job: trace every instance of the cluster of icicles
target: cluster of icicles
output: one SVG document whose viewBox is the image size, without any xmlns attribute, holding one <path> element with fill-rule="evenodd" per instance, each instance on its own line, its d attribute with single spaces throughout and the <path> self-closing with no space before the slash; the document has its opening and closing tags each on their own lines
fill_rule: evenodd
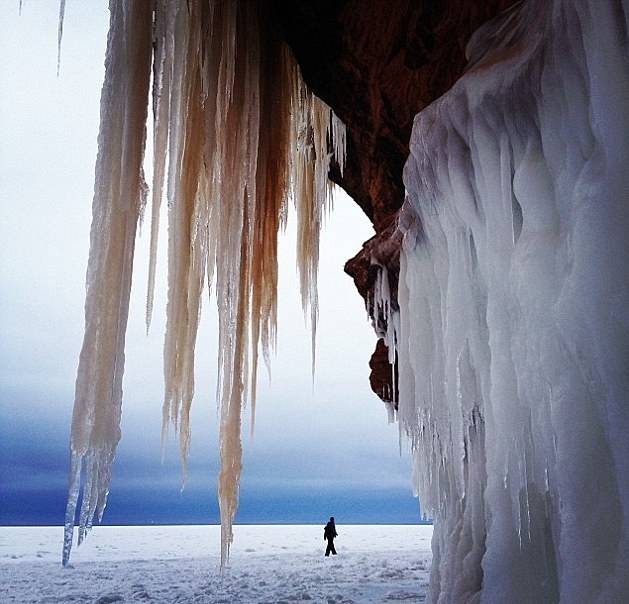
<svg viewBox="0 0 629 604">
<path fill-rule="evenodd" d="M 424 510 L 435 520 L 430 599 L 438 603 L 624 602 L 629 596 L 629 189 L 627 183 L 629 116 L 629 1 L 528 0 L 479 30 L 468 45 L 470 68 L 450 91 L 416 116 L 404 178 L 408 195 L 398 221 L 403 235 L 397 309 L 391 301 L 386 269 L 382 269 L 374 292 L 373 315 L 387 321 L 380 334 L 397 351 L 399 382 L 399 422 L 414 447 L 414 480 Z"/>
<path fill-rule="evenodd" d="M 218 397 L 220 410 L 220 456 L 219 499 L 222 529 L 221 560 L 223 565 L 228 557 L 238 499 L 241 470 L 241 412 L 248 400 L 254 413 L 259 349 L 267 363 L 276 339 L 277 249 L 278 232 L 286 220 L 288 198 L 294 198 L 298 224 L 298 261 L 302 302 L 310 317 L 314 349 L 317 314 L 317 272 L 320 226 L 330 200 L 329 165 L 333 156 L 342 171 L 345 149 L 345 129 L 329 108 L 308 90 L 288 49 L 265 20 L 263 3 L 229 0 L 137 2 L 133 0 L 112 0 L 101 108 L 101 116 L 87 284 L 85 337 L 79 363 L 71 437 L 71 470 L 63 552 L 64 565 L 69 561 L 79 492 L 83 481 L 78 543 L 105 509 L 114 456 L 120 433 L 125 332 L 127 323 L 136 233 L 149 195 L 143 172 L 148 100 L 151 78 L 154 124 L 150 259 L 146 322 L 149 327 L 152 312 L 160 205 L 165 187 L 168 201 L 168 303 L 164 354 L 165 398 L 163 408 L 164 435 L 172 422 L 179 435 L 184 474 L 189 445 L 189 413 L 194 391 L 194 350 L 204 287 L 215 284 L 219 321 Z"/>
</svg>

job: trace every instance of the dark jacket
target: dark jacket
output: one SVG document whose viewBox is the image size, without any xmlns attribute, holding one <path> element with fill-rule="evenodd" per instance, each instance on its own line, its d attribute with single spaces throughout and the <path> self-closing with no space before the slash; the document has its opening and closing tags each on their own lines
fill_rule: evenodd
<svg viewBox="0 0 629 604">
<path fill-rule="evenodd" d="M 331 522 L 328 522 L 325 527 L 324 530 L 324 540 L 332 540 L 338 536 L 335 528 L 335 524 Z"/>
</svg>

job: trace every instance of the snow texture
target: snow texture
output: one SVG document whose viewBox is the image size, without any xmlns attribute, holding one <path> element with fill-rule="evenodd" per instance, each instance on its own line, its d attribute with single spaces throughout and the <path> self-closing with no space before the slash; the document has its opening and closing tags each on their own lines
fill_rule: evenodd
<svg viewBox="0 0 629 604">
<path fill-rule="evenodd" d="M 0 600 L 5 604 L 88 602 L 108 603 L 115 602 L 234 604 L 270 603 L 335 604 L 405 602 L 411 604 L 425 602 L 429 576 L 431 526 L 336 526 L 340 536 L 335 540 L 339 556 L 324 558 L 323 526 L 236 526 L 234 530 L 236 538 L 228 567 L 220 574 L 219 526 L 101 527 L 73 556 L 71 567 L 60 568 L 56 553 L 61 527 L 0 528 Z"/>
<path fill-rule="evenodd" d="M 439 603 L 490 602 L 625 602 L 629 600 L 629 274 L 629 189 L 627 180 L 629 120 L 628 1 L 529 0 L 479 30 L 468 45 L 470 68 L 450 91 L 416 116 L 404 177 L 408 194 L 398 222 L 404 234 L 399 287 L 399 323 L 386 341 L 396 342 L 399 362 L 399 421 L 415 447 L 414 479 L 423 508 L 435 521 L 430 598 Z"/>
<path fill-rule="evenodd" d="M 154 144 L 151 251 L 146 316 L 148 330 L 152 313 L 160 206 L 165 183 L 168 205 L 168 294 L 164 362 L 163 436 L 171 422 L 179 434 L 184 483 L 190 435 L 189 414 L 194 392 L 194 351 L 204 288 L 215 283 L 219 322 L 218 397 L 220 412 L 220 454 L 219 499 L 222 529 L 222 563 L 228 558 L 243 462 L 240 435 L 242 409 L 249 399 L 254 413 L 259 348 L 267 364 L 276 338 L 277 308 L 277 236 L 286 217 L 288 197 L 294 197 L 299 231 L 298 265 L 303 306 L 312 326 L 313 358 L 318 308 L 316 288 L 320 227 L 330 201 L 328 170 L 332 155 L 343 167 L 345 143 L 344 125 L 305 86 L 293 57 L 272 27 L 267 27 L 263 7 L 254 2 L 163 0 L 153 2 L 110 1 L 111 16 L 103 90 L 86 302 L 86 330 L 78 371 L 71 441 L 72 460 L 63 555 L 64 565 L 69 561 L 77 504 L 83 475 L 82 501 L 79 522 L 79 544 L 105 507 L 116 446 L 120 438 L 124 344 L 137 224 L 142 220 L 148 191 L 142 171 L 151 67 L 153 84 Z"/>
</svg>

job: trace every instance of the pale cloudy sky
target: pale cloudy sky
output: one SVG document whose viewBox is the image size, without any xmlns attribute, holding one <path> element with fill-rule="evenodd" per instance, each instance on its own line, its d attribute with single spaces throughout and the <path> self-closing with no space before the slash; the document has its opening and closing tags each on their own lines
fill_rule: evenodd
<svg viewBox="0 0 629 604">
<path fill-rule="evenodd" d="M 60 76 L 56 77 L 57 2 L 53 0 L 26 0 L 18 17 L 18 0 L 0 0 L 0 351 L 0 481 L 9 502 L 0 523 L 41 517 L 45 505 L 53 509 L 46 522 L 58 521 L 66 482 L 67 445 L 76 367 L 83 331 L 84 279 L 88 249 L 99 102 L 108 19 L 105 0 L 71 0 L 67 2 Z M 410 492 L 410 464 L 405 442 L 400 456 L 397 424 L 388 424 L 386 410 L 368 387 L 368 359 L 376 341 L 361 300 L 342 266 L 373 233 L 370 223 L 355 203 L 339 190 L 331 218 L 322 235 L 317 371 L 314 389 L 310 375 L 309 340 L 298 297 L 294 254 L 295 234 L 291 225 L 281 243 L 279 340 L 270 383 L 262 370 L 255 437 L 244 425 L 245 464 L 240 521 L 311 520 L 334 513 L 359 520 L 414 521 L 418 504 Z M 217 447 L 215 390 L 216 368 L 216 308 L 206 303 L 198 343 L 196 397 L 194 401 L 190 483 L 180 496 L 177 448 L 171 442 L 166 463 L 158 464 L 162 392 L 162 348 L 165 318 L 165 249 L 162 245 L 153 326 L 147 338 L 143 324 L 148 256 L 148 233 L 143 233 L 138 245 L 127 340 L 123 411 L 123 431 L 107 514 L 117 521 L 199 520 L 214 509 Z"/>
</svg>

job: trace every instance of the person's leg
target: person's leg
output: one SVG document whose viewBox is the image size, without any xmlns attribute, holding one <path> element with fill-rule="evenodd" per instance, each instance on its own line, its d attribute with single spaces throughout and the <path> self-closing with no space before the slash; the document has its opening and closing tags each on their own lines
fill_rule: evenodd
<svg viewBox="0 0 629 604">
<path fill-rule="evenodd" d="M 331 549 L 333 546 L 331 545 L 331 541 L 328 540 L 326 549 L 325 554 L 326 557 L 329 557 Z"/>
<path fill-rule="evenodd" d="M 337 553 L 335 549 L 333 541 L 330 541 L 330 544 L 331 552 L 333 555 L 337 555 Z"/>
</svg>

